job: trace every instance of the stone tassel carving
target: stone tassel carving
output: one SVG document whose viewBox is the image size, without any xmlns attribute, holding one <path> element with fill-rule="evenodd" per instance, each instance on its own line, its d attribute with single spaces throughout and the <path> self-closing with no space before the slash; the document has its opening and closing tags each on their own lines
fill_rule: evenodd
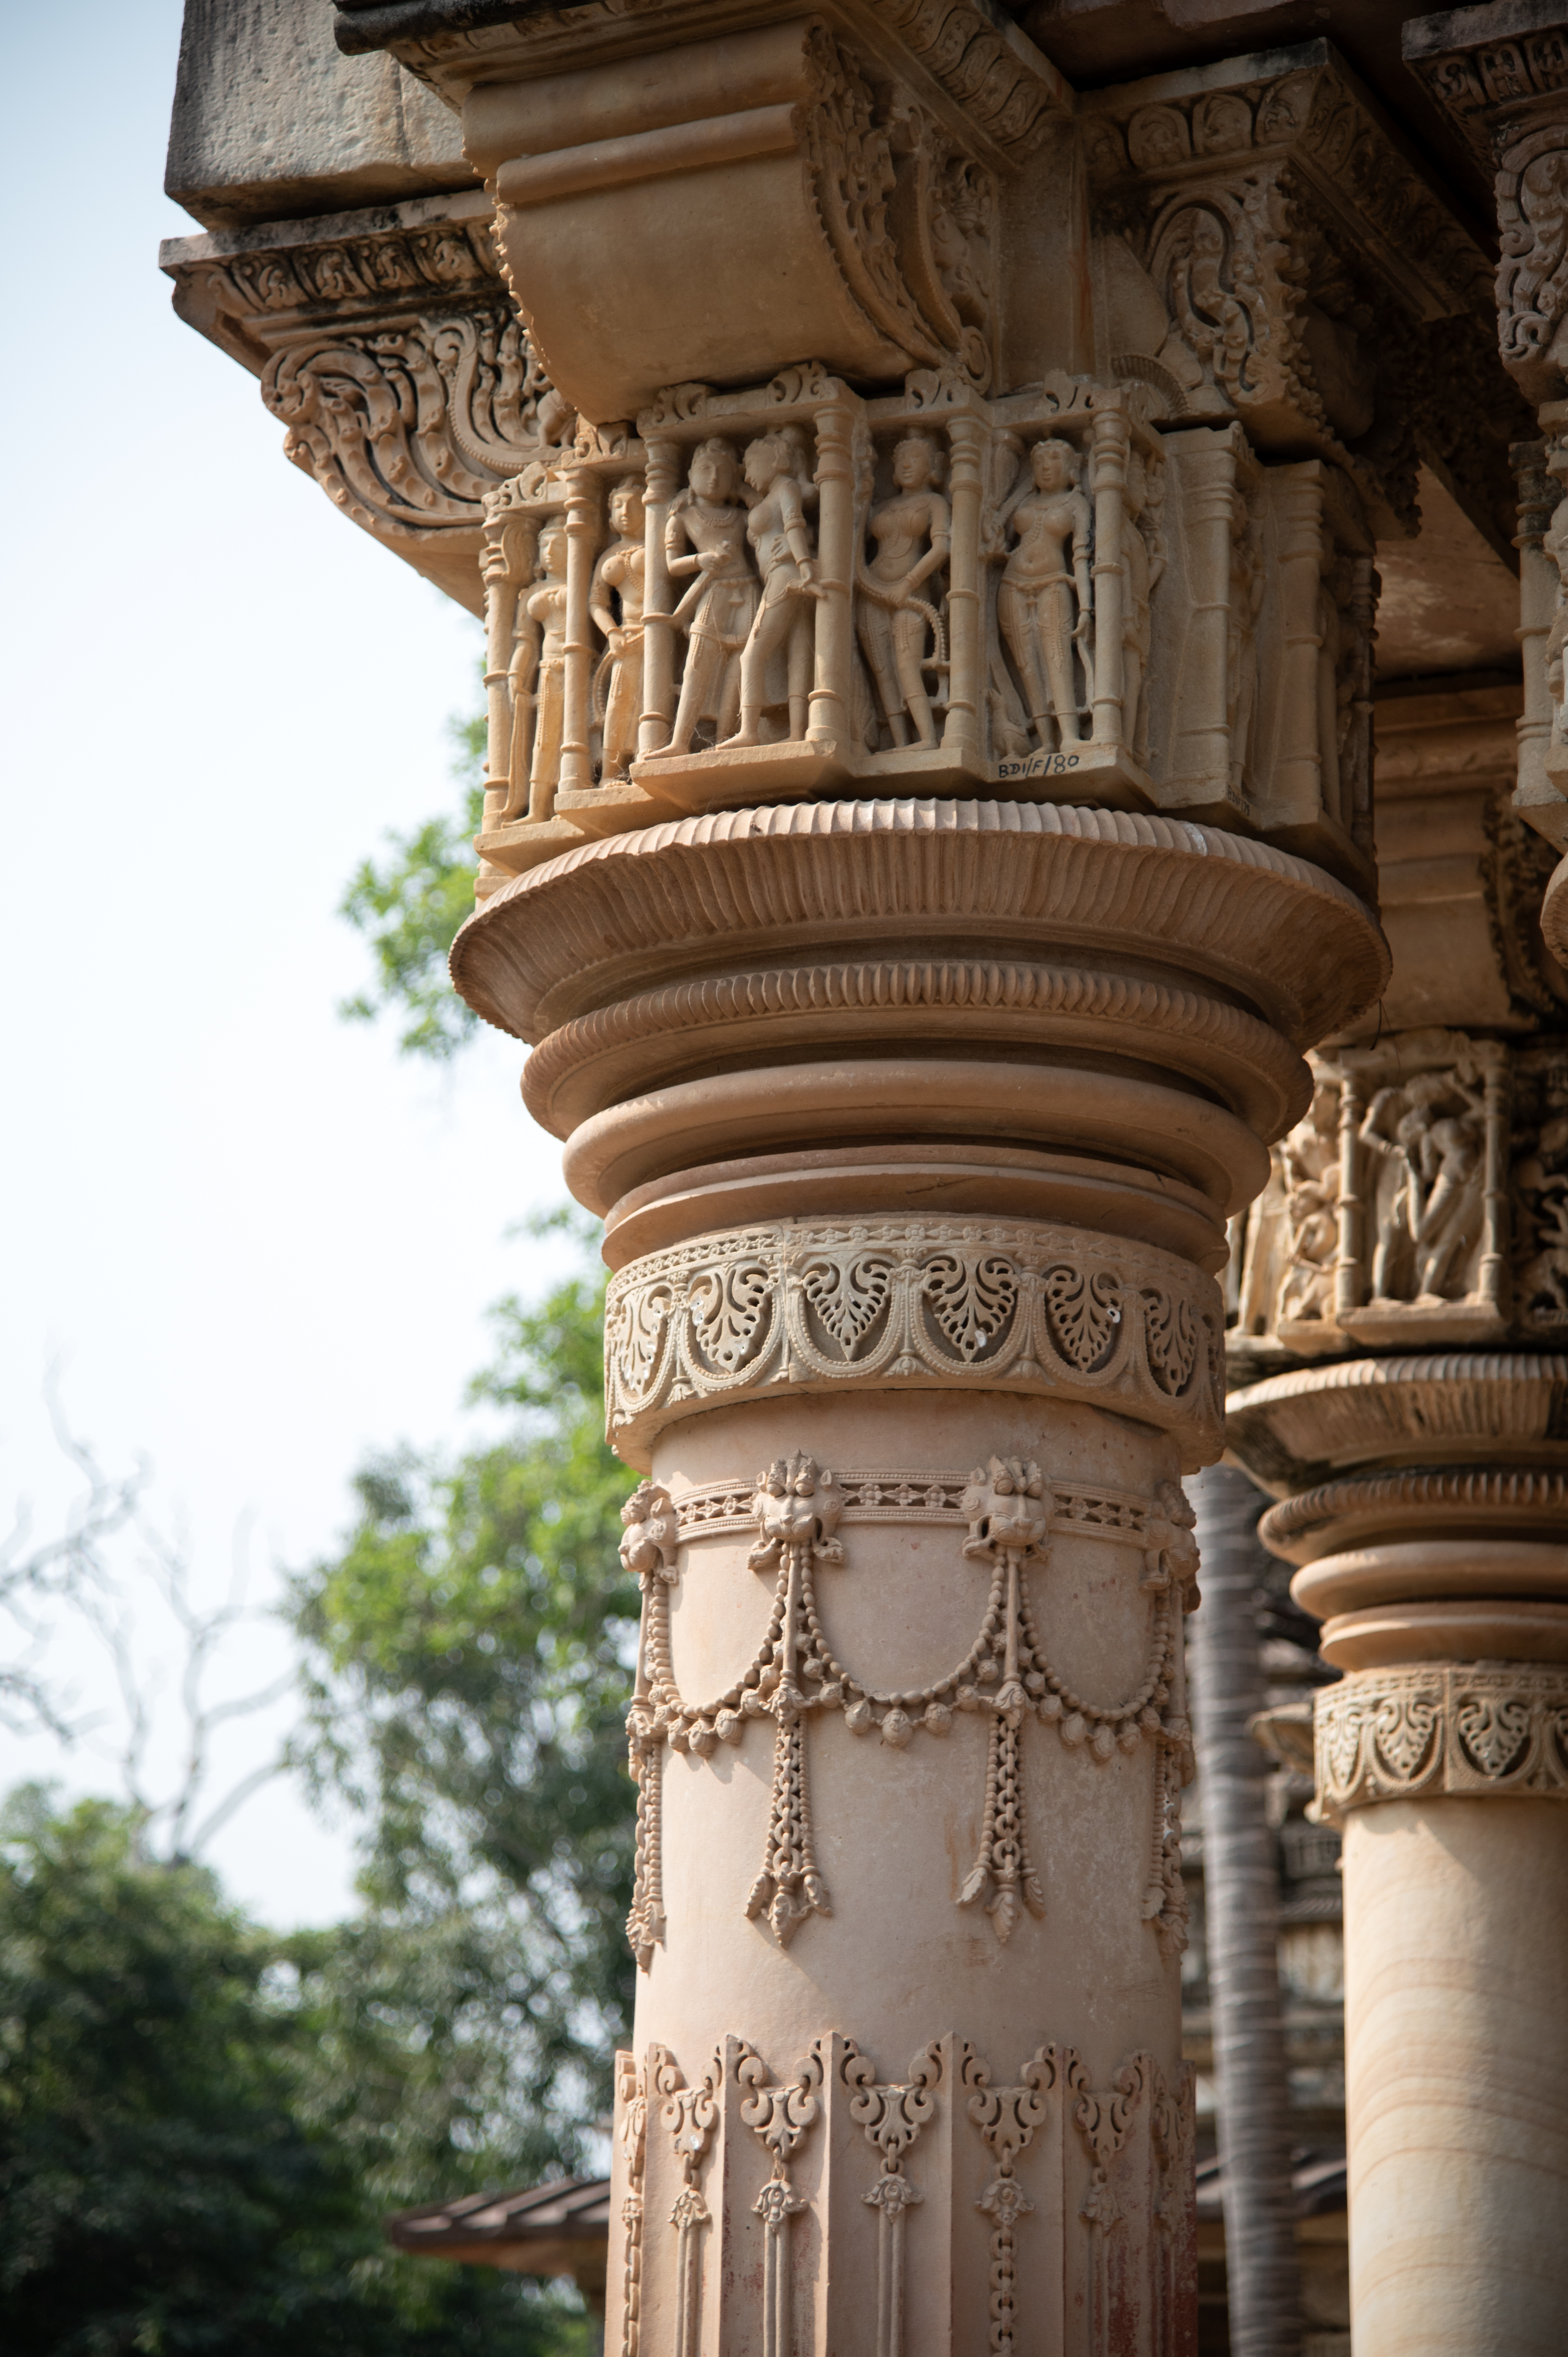
<svg viewBox="0 0 1568 2357">
<path fill-rule="evenodd" d="M 940 2050 L 933 2044 L 914 2056 L 907 2083 L 877 2083 L 874 2063 L 849 2040 L 841 2073 L 851 2093 L 850 2113 L 881 2157 L 881 2172 L 863 2200 L 878 2212 L 877 2311 L 875 2357 L 902 2357 L 904 2343 L 904 2233 L 906 2211 L 924 2198 L 904 2172 L 904 2156 L 936 2114 L 936 2090 L 941 2080 Z"/>
<path fill-rule="evenodd" d="M 643 1601 L 634 1696 L 627 1717 L 630 1763 L 638 1787 L 634 1895 L 627 1924 L 628 1940 L 642 1969 L 648 1969 L 653 1947 L 664 1943 L 665 1931 L 661 1865 L 663 1739 L 651 1713 L 672 1682 L 669 1645 L 668 1587 L 679 1578 L 677 1515 L 666 1490 L 644 1481 L 621 1508 L 624 1534 L 619 1551 L 624 1568 L 640 1581 Z"/>
<path fill-rule="evenodd" d="M 619 2135 L 628 2165 L 628 2190 L 622 2204 L 622 2221 L 626 2233 L 623 2269 L 621 2357 L 640 2357 L 641 2277 L 647 2117 L 647 2088 L 645 2075 L 630 2053 L 623 2051 L 617 2054 L 617 2106 L 619 2115 Z"/>
<path fill-rule="evenodd" d="M 1089 2330 L 1086 2346 L 1091 2357 L 1112 2357 L 1112 2302 L 1110 2236 L 1122 2223 L 1124 2216 L 1112 2174 L 1114 2162 L 1122 2151 L 1138 2102 L 1151 2083 L 1155 2067 L 1149 2056 L 1137 2054 L 1116 2073 L 1110 2091 L 1092 2091 L 1084 2066 L 1075 2054 L 1067 2063 L 1066 2084 L 1074 2096 L 1073 2117 L 1092 2163 L 1090 2184 L 1079 2211 L 1088 2232 Z"/>
<path fill-rule="evenodd" d="M 748 2092 L 741 2103 L 741 2116 L 772 2154 L 772 2170 L 752 2207 L 764 2222 L 765 2242 L 762 2357 L 794 2357 L 789 2231 L 791 2218 L 808 2207 L 807 2199 L 790 2181 L 789 2163 L 804 2136 L 819 2117 L 824 2069 L 820 2040 L 798 2065 L 792 2081 L 769 2085 L 766 2065 L 752 2048 L 741 2040 L 735 2075 Z"/>
<path fill-rule="evenodd" d="M 1025 1590 L 1025 1565 L 1048 1561 L 1048 1529 L 1054 1506 L 1036 1464 L 993 1458 L 988 1471 L 977 1469 L 961 1503 L 971 1523 L 964 1555 L 994 1566 L 984 1635 L 1002 1641 L 1001 1684 L 989 1703 L 992 1717 L 982 1834 L 976 1862 L 960 1894 L 961 1906 L 983 1900 L 1000 1941 L 1006 1943 L 1016 1920 L 1020 1899 L 1036 1917 L 1045 1913 L 1045 1896 L 1030 1858 L 1026 1830 L 1020 1760 L 1020 1735 L 1023 1719 L 1045 1684 Z"/>
<path fill-rule="evenodd" d="M 747 1916 L 766 1915 L 779 1945 L 786 1945 L 808 1913 L 832 1911 L 814 1857 L 807 1778 L 803 1715 L 806 1699 L 799 1684 L 799 1641 L 815 1562 L 842 1563 L 843 1548 L 832 1535 L 843 1506 L 831 1472 L 822 1471 L 808 1456 L 776 1461 L 759 1476 L 755 1505 L 760 1534 L 747 1559 L 752 1570 L 778 1569 L 775 1655 L 764 1680 L 773 1685 L 767 1706 L 776 1721 L 774 1779 L 767 1860 L 746 1900 Z"/>
<path fill-rule="evenodd" d="M 683 2179 L 670 2217 L 677 2234 L 677 2302 L 671 2357 L 698 2357 L 702 2282 L 702 2230 L 712 2219 L 698 2180 L 700 2166 L 719 2120 L 723 2057 L 717 2057 L 697 2087 L 688 2087 L 672 2054 L 667 2049 L 655 2046 L 650 2057 L 650 2080 L 661 2100 L 661 2118 L 671 2137 Z"/>
<path fill-rule="evenodd" d="M 994 2222 L 990 2244 L 989 2347 L 994 2357 L 1013 2357 L 1016 2312 L 1015 2221 L 1034 2207 L 1015 2175 L 1015 2163 L 1047 2119 L 1047 2096 L 1058 2081 L 1060 2063 L 1055 2048 L 1043 2045 L 1024 2067 L 1019 2084 L 993 2089 L 987 2065 L 966 2046 L 961 2071 L 961 2084 L 969 2090 L 969 2115 L 983 2136 L 996 2164 L 996 2173 L 978 2199 L 977 2207 Z"/>
</svg>

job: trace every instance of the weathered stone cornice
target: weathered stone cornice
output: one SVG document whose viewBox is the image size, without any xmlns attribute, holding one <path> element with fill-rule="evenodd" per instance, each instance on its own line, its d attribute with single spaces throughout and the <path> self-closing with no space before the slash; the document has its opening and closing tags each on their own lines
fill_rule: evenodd
<svg viewBox="0 0 1568 2357">
<path fill-rule="evenodd" d="M 1181 389 L 1188 415 L 1239 416 L 1260 447 L 1317 450 L 1346 468 L 1387 533 L 1412 527 L 1415 480 L 1410 382 L 1431 368 L 1425 338 L 1440 323 L 1491 318 L 1488 259 L 1368 92 L 1326 41 L 1089 92 L 1079 109 L 1101 215 L 1127 236 L 1171 317 L 1171 336 L 1156 361 Z"/>
<path fill-rule="evenodd" d="M 590 0 L 585 5 L 498 5 L 498 0 L 349 0 L 338 11 L 338 46 L 350 54 L 389 48 L 409 70 L 459 102 L 477 83 L 554 73 L 655 47 L 704 39 L 750 26 L 816 14 L 872 46 L 890 65 L 913 66 L 994 151 L 995 161 L 1021 163 L 1038 146 L 1053 117 L 1070 113 L 1075 94 L 1045 56 L 989 0 L 825 0 L 813 11 L 783 0 Z"/>
<path fill-rule="evenodd" d="M 312 476 L 348 515 L 476 612 L 483 603 L 478 566 L 486 492 L 554 455 L 550 437 L 574 423 L 544 378 L 500 281 L 490 237 L 489 199 L 478 190 L 328 217 L 284 221 L 165 242 L 160 257 L 180 317 L 259 376 L 265 405 L 286 425 L 285 454 Z"/>
</svg>

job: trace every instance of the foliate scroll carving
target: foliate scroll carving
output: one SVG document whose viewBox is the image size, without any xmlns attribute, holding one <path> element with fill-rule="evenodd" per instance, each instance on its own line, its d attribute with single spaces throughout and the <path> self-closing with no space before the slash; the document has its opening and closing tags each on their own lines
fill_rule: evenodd
<svg viewBox="0 0 1568 2357">
<path fill-rule="evenodd" d="M 607 1417 L 611 1444 L 636 1449 L 668 1422 L 720 1398 L 758 1394 L 778 1384 L 814 1390 L 928 1382 L 1094 1399 L 1171 1430 L 1208 1433 L 1220 1415 L 1218 1302 L 1208 1279 L 1172 1254 L 1043 1225 L 882 1221 L 839 1224 L 804 1221 L 704 1237 L 630 1264 L 611 1281 L 606 1311 Z"/>
<path fill-rule="evenodd" d="M 1381 1801 L 1448 1795 L 1568 1798 L 1568 1670 L 1509 1663 L 1354 1672 L 1316 1697 L 1316 1799 L 1312 1813 L 1321 1821 L 1338 1824 L 1348 1810 Z"/>
<path fill-rule="evenodd" d="M 741 2103 L 741 2117 L 763 2143 L 772 2158 L 771 2171 L 753 2206 L 765 2230 L 762 2357 L 795 2357 L 789 2238 L 791 2218 L 809 2206 L 805 2196 L 792 2184 L 789 2166 L 801 2141 L 821 2115 L 824 2068 L 821 2040 L 797 2066 L 793 2080 L 772 2085 L 767 2067 L 754 2049 L 739 2040 L 735 2074 L 746 2093 Z"/>
<path fill-rule="evenodd" d="M 1126 227 L 1165 303 L 1171 326 L 1161 350 L 1144 356 L 1176 380 L 1192 417 L 1240 415 L 1262 447 L 1310 447 L 1347 469 L 1383 530 L 1413 520 L 1414 450 L 1385 389 L 1413 375 L 1426 322 L 1490 313 L 1487 260 L 1455 216 L 1392 144 L 1321 44 L 1297 48 L 1283 71 L 1195 91 L 1174 75 L 1165 95 L 1157 85 L 1094 93 L 1083 102 L 1090 167 L 1107 219 Z"/>
<path fill-rule="evenodd" d="M 660 2098 L 660 2115 L 682 2173 L 680 2188 L 669 2218 L 677 2238 L 675 2310 L 672 2357 L 698 2357 L 703 2283 L 702 2230 L 713 2218 L 701 2189 L 701 2166 L 719 2123 L 725 2070 L 723 2054 L 716 2055 L 696 2087 L 688 2085 L 673 2055 L 663 2046 L 650 2048 L 648 2069 L 650 2094 Z"/>
<path fill-rule="evenodd" d="M 625 2158 L 627 2187 L 620 2215 L 624 2233 L 622 2288 L 622 2330 L 620 2357 L 641 2357 L 641 2289 L 648 2100 L 647 2077 L 631 2052 L 618 2051 L 616 2057 L 617 2136 Z"/>
<path fill-rule="evenodd" d="M 1061 2061 L 1056 2048 L 1042 2046 L 1024 2067 L 1018 2084 L 993 2088 L 988 2066 L 967 2047 L 961 2066 L 961 2085 L 970 2091 L 968 2111 L 992 2154 L 996 2172 L 979 2197 L 977 2205 L 993 2222 L 990 2251 L 990 2346 L 994 2357 L 1013 2357 L 1016 2315 L 1016 2221 L 1034 2208 L 1015 2175 L 1015 2162 L 1047 2119 L 1049 2093 L 1058 2081 Z"/>
<path fill-rule="evenodd" d="M 529 467 L 546 463 L 572 425 L 571 412 L 550 384 L 501 285 L 481 198 L 428 199 L 321 222 L 270 224 L 261 231 L 177 242 L 166 258 L 181 315 L 261 375 L 264 402 L 286 428 L 285 450 L 355 522 L 398 546 L 472 556 L 486 492 Z"/>
<path fill-rule="evenodd" d="M 850 2094 L 849 2113 L 880 2157 L 880 2172 L 863 2200 L 878 2212 L 875 2357 L 903 2357 L 905 2287 L 904 2239 L 906 2212 L 924 2198 L 904 2169 L 905 2156 L 936 2115 L 936 2093 L 942 2080 L 941 2050 L 933 2045 L 914 2056 L 906 2083 L 877 2083 L 874 2062 L 849 2040 L 840 2072 Z"/>
<path fill-rule="evenodd" d="M 1177 1482 L 1163 1481 L 1143 1504 L 1099 1491 L 1053 1491 L 1036 1465 L 997 1458 L 968 1476 L 862 1474 L 841 1478 L 802 1454 L 765 1468 L 752 1491 L 725 1483 L 675 1501 L 646 1482 L 627 1503 L 623 1558 L 644 1589 L 637 1685 L 627 1725 L 639 1799 L 636 1876 L 628 1937 L 644 1971 L 663 1937 L 660 1802 L 663 1746 L 703 1759 L 744 1741 L 748 1721 L 769 1717 L 775 1724 L 772 1793 L 764 1861 L 745 1906 L 785 1946 L 810 1915 L 832 1912 L 814 1850 L 806 1733 L 812 1714 L 838 1712 L 854 1736 L 875 1735 L 896 1755 L 918 1737 L 945 1738 L 957 1712 L 985 1714 L 990 1732 L 976 1860 L 956 1898 L 961 1907 L 983 1901 L 999 1940 L 1007 1942 L 1022 1907 L 1043 1915 L 1046 1894 L 1030 1856 L 1024 1819 L 1021 1748 L 1024 1723 L 1037 1717 L 1069 1749 L 1101 1766 L 1150 1745 L 1155 1765 L 1144 1914 L 1165 1948 L 1186 1946 L 1186 1899 L 1180 1874 L 1179 1792 L 1193 1770 L 1179 1617 L 1197 1602 L 1195 1518 Z M 861 1521 L 924 1519 L 947 1523 L 962 1555 L 991 1572 L 978 1632 L 959 1663 L 920 1689 L 882 1689 L 837 1657 L 817 1595 L 818 1568 L 843 1566 L 846 1548 L 835 1534 L 847 1512 Z M 1053 1531 L 1101 1535 L 1142 1549 L 1150 1627 L 1144 1674 L 1132 1694 L 1113 1705 L 1085 1698 L 1058 1673 L 1045 1645 L 1029 1592 L 1028 1570 L 1046 1571 Z M 704 1530 L 717 1533 L 755 1527 L 748 1566 L 775 1579 L 769 1621 L 750 1663 L 720 1696 L 695 1704 L 680 1693 L 670 1655 L 668 1591 L 679 1574 L 676 1548 Z"/>
</svg>

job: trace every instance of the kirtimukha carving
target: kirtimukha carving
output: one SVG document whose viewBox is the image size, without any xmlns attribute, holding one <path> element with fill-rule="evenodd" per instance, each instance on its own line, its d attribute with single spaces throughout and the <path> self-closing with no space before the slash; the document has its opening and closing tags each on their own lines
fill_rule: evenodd
<svg viewBox="0 0 1568 2357">
<path fill-rule="evenodd" d="M 813 1711 L 841 1711 L 847 1729 L 901 1753 L 918 1734 L 945 1737 L 956 1711 L 985 1713 L 991 1725 L 975 1863 L 956 1899 L 961 1907 L 983 1901 L 1000 1942 L 1007 1943 L 1022 1906 L 1041 1916 L 1046 1895 L 1030 1857 L 1024 1818 L 1020 1744 L 1024 1721 L 1037 1717 L 1066 1746 L 1101 1765 L 1151 1745 L 1155 1765 L 1149 1859 L 1143 1910 L 1162 1944 L 1186 1945 L 1186 1897 L 1180 1875 L 1180 1789 L 1193 1775 L 1190 1726 L 1186 1713 L 1181 1615 L 1197 1604 L 1194 1516 L 1177 1482 L 1162 1482 L 1146 1503 L 1087 1491 L 1055 1494 L 1036 1465 L 998 1458 L 967 1477 L 858 1474 L 843 1479 L 801 1454 L 766 1468 L 751 1491 L 728 1484 L 674 1501 L 658 1484 L 643 1483 L 623 1509 L 622 1560 L 644 1588 L 637 1684 L 627 1724 L 639 1798 L 637 1862 L 628 1939 L 645 1972 L 666 1933 L 660 1868 L 662 1747 L 709 1759 L 720 1746 L 742 1744 L 749 1719 L 775 1721 L 773 1781 L 766 1857 L 745 1905 L 786 1946 L 809 1915 L 832 1912 L 815 1856 L 805 1730 Z M 966 1533 L 962 1554 L 991 1567 L 989 1590 L 976 1639 L 952 1670 L 919 1689 L 884 1689 L 861 1678 L 836 1656 L 816 1594 L 816 1567 L 845 1560 L 836 1532 L 847 1511 L 857 1520 L 939 1520 Z M 1029 1566 L 1044 1570 L 1053 1530 L 1139 1544 L 1151 1622 L 1144 1678 L 1125 1702 L 1101 1706 L 1081 1695 L 1054 1668 L 1043 1642 L 1026 1584 Z M 719 1697 L 694 1705 L 680 1694 L 670 1652 L 669 1589 L 679 1579 L 677 1547 L 699 1530 L 735 1530 L 757 1528 L 748 1567 L 776 1575 L 769 1622 L 750 1663 Z"/>
<path fill-rule="evenodd" d="M 878 2212 L 875 2357 L 903 2357 L 905 2332 L 905 2219 L 907 2211 L 924 2198 L 904 2169 L 904 2157 L 936 2115 L 936 2092 L 943 2079 L 940 2050 L 933 2045 L 913 2057 L 907 2082 L 879 2083 L 871 2059 L 847 2041 L 841 2076 L 851 2092 L 850 2115 L 880 2156 L 880 2172 L 863 2200 Z"/>
</svg>

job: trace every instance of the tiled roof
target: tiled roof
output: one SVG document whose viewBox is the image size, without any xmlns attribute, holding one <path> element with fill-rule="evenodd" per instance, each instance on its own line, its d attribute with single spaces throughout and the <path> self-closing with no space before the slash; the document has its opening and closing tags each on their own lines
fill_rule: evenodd
<svg viewBox="0 0 1568 2357">
<path fill-rule="evenodd" d="M 603 2276 L 608 2230 L 610 2185 L 607 2179 L 570 2178 L 508 2193 L 475 2195 L 446 2204 L 434 2204 L 398 2212 L 384 2222 L 387 2236 L 400 2251 L 542 2275 L 575 2274 L 582 2281 Z"/>
</svg>

